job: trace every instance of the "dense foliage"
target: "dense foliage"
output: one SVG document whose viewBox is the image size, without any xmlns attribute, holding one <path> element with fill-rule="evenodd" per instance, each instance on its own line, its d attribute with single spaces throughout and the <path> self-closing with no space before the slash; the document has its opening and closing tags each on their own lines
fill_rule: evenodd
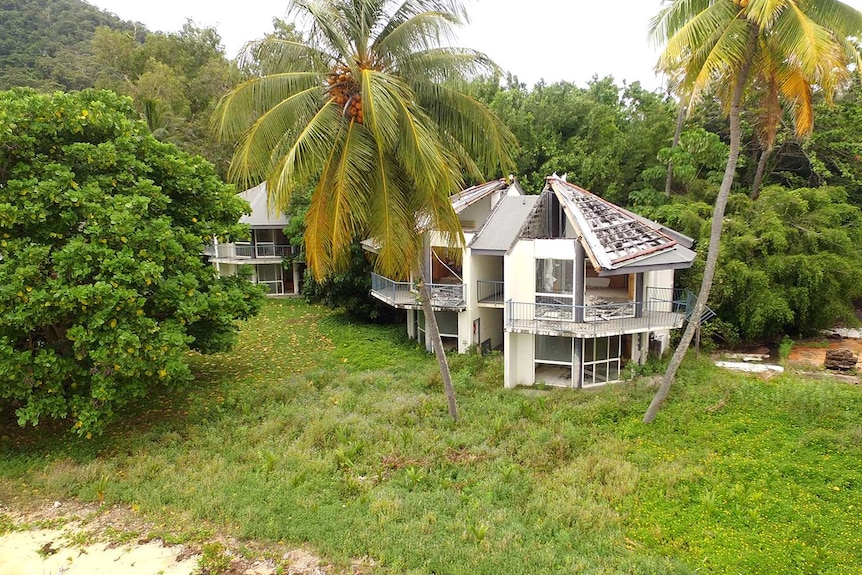
<svg viewBox="0 0 862 575">
<path fill-rule="evenodd" d="M 25 90 L 0 93 L 0 334 L 0 406 L 13 406 L 21 424 L 37 424 L 42 418 L 68 419 L 81 434 L 100 430 L 119 406 L 156 386 L 180 384 L 191 376 L 183 358 L 186 349 L 214 352 L 228 348 L 236 336 L 236 320 L 255 314 L 262 297 L 257 287 L 239 278 L 218 278 L 201 256 L 206 240 L 214 235 L 227 239 L 247 233 L 237 222 L 246 205 L 221 181 L 209 163 L 156 140 L 140 122 L 134 121 L 130 101 L 107 92 L 88 91 L 44 96 Z"/>
<path fill-rule="evenodd" d="M 57 89 L 70 90 L 81 89 L 92 86 L 93 72 L 96 67 L 91 46 L 91 40 L 97 27 L 109 27 L 132 36 L 139 28 L 141 36 L 147 31 L 141 26 L 135 27 L 111 14 L 80 0 L 7 0 L 0 4 L 0 91 L 21 85 L 48 91 Z"/>
<path fill-rule="evenodd" d="M 217 100 L 228 90 L 237 71 L 235 66 L 226 59 L 219 34 L 212 27 L 199 28 L 189 20 L 178 33 L 148 33 L 142 41 L 127 32 L 103 27 L 97 29 L 91 41 L 97 70 L 93 77 L 95 87 L 110 90 L 132 97 L 137 112 L 158 139 L 176 144 L 188 153 L 201 154 L 215 164 L 222 175 L 226 173 L 233 143 L 218 144 L 209 129 L 209 119 Z"/>
</svg>

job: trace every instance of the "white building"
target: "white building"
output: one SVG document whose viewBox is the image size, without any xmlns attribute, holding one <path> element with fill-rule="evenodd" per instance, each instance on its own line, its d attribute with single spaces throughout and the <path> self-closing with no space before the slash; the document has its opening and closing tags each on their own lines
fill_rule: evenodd
<svg viewBox="0 0 862 575">
<path fill-rule="evenodd" d="M 690 267 L 695 256 L 691 239 L 555 177 L 549 177 L 541 196 L 525 196 L 516 182 L 496 181 L 469 188 L 451 199 L 464 229 L 465 248 L 453 248 L 444 233 L 428 232 L 426 242 L 425 267 L 444 344 L 463 353 L 473 347 L 504 350 L 505 386 L 544 384 L 580 388 L 621 380 L 625 363 L 645 361 L 650 350 L 660 353 L 667 347 L 670 330 L 683 326 L 693 296 L 674 289 L 674 270 Z M 424 342 L 424 319 L 411 282 L 395 282 L 375 274 L 371 294 L 393 306 L 408 310 L 407 330 L 410 336 Z"/>
<path fill-rule="evenodd" d="M 251 214 L 242 216 L 240 223 L 248 224 L 251 229 L 250 241 L 229 243 L 214 243 L 207 247 L 205 254 L 210 257 L 210 261 L 223 276 L 236 275 L 239 267 L 244 266 L 250 267 L 252 273 L 250 279 L 253 283 L 266 285 L 269 295 L 296 294 L 300 292 L 303 264 L 298 260 L 299 248 L 290 244 L 283 231 L 288 224 L 288 219 L 283 214 L 270 212 L 267 200 L 266 183 L 261 184 L 238 194 L 251 205 Z M 291 269 L 285 270 L 284 260 L 291 261 Z"/>
</svg>

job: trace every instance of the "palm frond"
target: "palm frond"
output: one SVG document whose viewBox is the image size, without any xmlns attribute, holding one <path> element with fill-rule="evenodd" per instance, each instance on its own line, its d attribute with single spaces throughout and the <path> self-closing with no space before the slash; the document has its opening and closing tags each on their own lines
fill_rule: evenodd
<svg viewBox="0 0 862 575">
<path fill-rule="evenodd" d="M 267 110 L 295 94 L 318 88 L 322 97 L 322 75 L 316 72 L 288 72 L 252 78 L 240 84 L 220 99 L 211 118 L 211 124 L 219 138 L 224 141 L 238 138 Z"/>
<path fill-rule="evenodd" d="M 271 163 L 274 150 L 279 148 L 290 135 L 300 133 L 319 110 L 322 91 L 320 87 L 316 86 L 292 95 L 265 111 L 242 136 L 234 155 L 228 174 L 231 180 L 248 186 L 266 177 L 274 167 Z"/>
</svg>

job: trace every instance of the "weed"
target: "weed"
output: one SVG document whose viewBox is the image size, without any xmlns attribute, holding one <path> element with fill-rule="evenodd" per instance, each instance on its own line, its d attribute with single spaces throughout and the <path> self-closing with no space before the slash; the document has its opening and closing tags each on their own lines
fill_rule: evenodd
<svg viewBox="0 0 862 575">
<path fill-rule="evenodd" d="M 778 352 L 779 358 L 782 364 L 786 364 L 792 349 L 794 345 L 794 341 L 786 335 L 780 340 L 778 348 Z"/>
<path fill-rule="evenodd" d="M 230 571 L 232 564 L 232 560 L 225 547 L 221 542 L 210 542 L 203 544 L 201 551 L 201 556 L 199 560 L 197 572 L 201 575 L 222 575 L 226 574 Z"/>
</svg>

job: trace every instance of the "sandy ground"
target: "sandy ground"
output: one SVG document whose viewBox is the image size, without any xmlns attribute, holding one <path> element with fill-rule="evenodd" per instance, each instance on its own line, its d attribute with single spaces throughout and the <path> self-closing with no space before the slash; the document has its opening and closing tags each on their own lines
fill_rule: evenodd
<svg viewBox="0 0 862 575">
<path fill-rule="evenodd" d="M 167 545 L 160 540 L 146 538 L 152 526 L 140 519 L 127 508 L 120 506 L 99 506 L 66 501 L 45 504 L 25 511 L 0 504 L 0 575 L 190 575 L 200 573 L 201 543 L 187 545 Z M 265 548 L 250 542 L 238 542 L 229 538 L 220 537 L 212 539 L 223 545 L 231 567 L 219 572 L 228 575 L 273 575 L 278 572 L 287 575 L 329 575 L 333 570 L 312 553 L 302 549 Z M 368 573 L 366 565 L 356 564 L 351 573 Z M 244 556 L 235 551 L 241 547 L 247 551 Z M 256 557 L 248 559 L 249 548 Z M 2 529 L 11 522 L 12 528 Z"/>
<path fill-rule="evenodd" d="M 147 575 L 191 575 L 198 566 L 197 556 L 182 558 L 184 548 L 179 546 L 166 547 L 156 542 L 141 544 L 116 545 L 103 542 L 84 544 L 74 544 L 74 534 L 65 528 L 13 532 L 0 537 L 0 575 L 32 575 L 36 574 L 67 575 L 103 575 L 124 574 Z"/>
</svg>

